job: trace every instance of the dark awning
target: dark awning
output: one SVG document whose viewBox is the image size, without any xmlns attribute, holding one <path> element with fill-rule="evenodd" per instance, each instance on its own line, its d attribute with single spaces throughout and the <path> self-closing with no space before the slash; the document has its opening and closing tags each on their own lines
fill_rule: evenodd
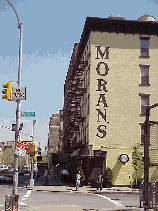
<svg viewBox="0 0 158 211">
<path fill-rule="evenodd" d="M 52 163 L 65 163 L 69 162 L 69 155 L 68 154 L 64 154 L 52 153 Z"/>
</svg>

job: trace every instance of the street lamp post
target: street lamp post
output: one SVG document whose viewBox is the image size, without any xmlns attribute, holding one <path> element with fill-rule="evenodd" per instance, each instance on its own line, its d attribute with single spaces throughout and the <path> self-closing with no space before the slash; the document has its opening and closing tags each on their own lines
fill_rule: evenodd
<svg viewBox="0 0 158 211">
<path fill-rule="evenodd" d="M 20 100 L 17 100 L 16 117 L 16 125 L 15 140 L 14 157 L 14 167 L 13 184 L 13 196 L 14 198 L 16 194 L 17 196 L 18 179 L 18 155 L 16 155 L 16 147 L 19 140 L 19 134 L 20 118 Z M 20 30 L 20 35 L 19 52 L 19 60 L 18 77 L 18 86 L 21 87 L 21 69 L 22 53 L 22 23 L 19 22 L 19 18 L 17 13 L 14 7 L 10 1 L 8 0 L 6 0 L 10 5 L 13 9 L 15 13 L 18 20 L 18 27 Z"/>
</svg>

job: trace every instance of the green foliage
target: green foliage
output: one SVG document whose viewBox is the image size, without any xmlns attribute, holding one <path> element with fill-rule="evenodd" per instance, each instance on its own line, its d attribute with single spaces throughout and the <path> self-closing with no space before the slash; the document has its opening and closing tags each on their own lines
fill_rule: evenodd
<svg viewBox="0 0 158 211">
<path fill-rule="evenodd" d="M 138 173 L 139 169 L 143 169 L 144 167 L 142 160 L 143 158 L 143 152 L 139 151 L 139 143 L 137 143 L 137 144 L 133 146 L 134 151 L 132 153 L 132 165 L 134 169 L 135 172 Z"/>
<path fill-rule="evenodd" d="M 144 168 L 143 159 L 143 152 L 139 151 L 139 143 L 137 143 L 137 144 L 133 146 L 133 150 L 134 150 L 132 153 L 132 165 L 134 169 L 136 176 L 135 183 L 137 188 L 137 186 L 138 179 L 137 178 L 137 174 L 139 170 Z"/>
<path fill-rule="evenodd" d="M 18 163 L 21 167 L 22 166 L 26 165 L 26 160 L 27 158 L 23 156 L 19 156 L 18 161 Z"/>
<path fill-rule="evenodd" d="M 78 173 L 80 170 L 80 174 L 81 180 L 85 181 L 85 176 L 81 165 L 79 166 L 78 166 L 76 170 L 77 170 Z"/>
<path fill-rule="evenodd" d="M 10 166 L 12 166 L 14 162 L 14 152 L 12 148 L 6 148 L 4 152 L 3 150 L 2 157 L 2 162 L 7 165 Z"/>
<path fill-rule="evenodd" d="M 92 183 L 97 181 L 97 177 L 96 176 L 92 176 L 90 179 L 91 184 Z"/>
<path fill-rule="evenodd" d="M 103 177 L 104 181 L 107 182 L 112 182 L 113 178 L 113 173 L 111 168 L 107 167 L 107 169 L 106 169 L 104 174 Z"/>
</svg>

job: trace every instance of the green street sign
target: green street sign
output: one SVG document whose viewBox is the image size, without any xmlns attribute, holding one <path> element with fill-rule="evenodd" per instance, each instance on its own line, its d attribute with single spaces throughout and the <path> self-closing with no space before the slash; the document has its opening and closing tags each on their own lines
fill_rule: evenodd
<svg viewBox="0 0 158 211">
<path fill-rule="evenodd" d="M 21 117 L 35 117 L 35 112 L 21 112 Z"/>
</svg>

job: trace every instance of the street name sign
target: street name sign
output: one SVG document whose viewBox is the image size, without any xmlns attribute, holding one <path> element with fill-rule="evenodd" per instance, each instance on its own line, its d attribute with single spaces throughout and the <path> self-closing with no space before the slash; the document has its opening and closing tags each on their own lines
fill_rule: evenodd
<svg viewBox="0 0 158 211">
<path fill-rule="evenodd" d="M 26 117 L 35 117 L 35 112 L 21 112 L 21 116 Z"/>
<path fill-rule="evenodd" d="M 12 100 L 26 100 L 26 87 L 12 87 Z"/>
</svg>

